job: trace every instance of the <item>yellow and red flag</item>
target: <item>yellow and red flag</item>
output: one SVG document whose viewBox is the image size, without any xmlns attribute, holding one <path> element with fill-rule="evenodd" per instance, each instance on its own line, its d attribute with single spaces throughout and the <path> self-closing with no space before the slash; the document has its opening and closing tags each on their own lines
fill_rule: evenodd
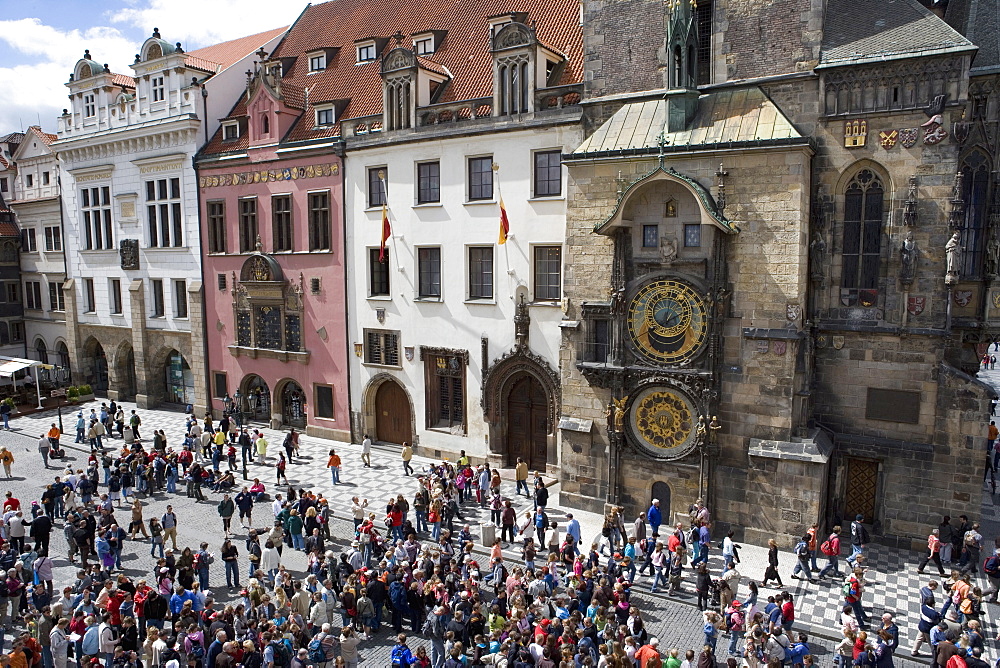
<svg viewBox="0 0 1000 668">
<path fill-rule="evenodd" d="M 502 245 L 506 243 L 509 230 L 509 223 L 502 195 L 499 196 L 500 215 L 498 244 Z"/>
<path fill-rule="evenodd" d="M 386 260 L 386 242 L 391 236 L 391 228 L 388 216 L 386 203 L 383 201 L 382 214 L 382 228 L 379 261 L 384 263 Z"/>
</svg>

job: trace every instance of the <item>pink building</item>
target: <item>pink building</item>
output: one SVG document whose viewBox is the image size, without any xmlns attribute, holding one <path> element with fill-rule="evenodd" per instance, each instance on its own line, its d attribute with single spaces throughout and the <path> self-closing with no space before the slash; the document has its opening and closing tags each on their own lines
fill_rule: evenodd
<svg viewBox="0 0 1000 668">
<path fill-rule="evenodd" d="M 350 439 L 345 295 L 342 160 L 341 139 L 330 132 L 302 136 L 298 126 L 313 128 L 313 118 L 303 119 L 305 93 L 301 87 L 282 84 L 280 67 L 262 68 L 248 80 L 248 87 L 197 160 L 202 227 L 202 257 L 205 287 L 206 345 L 212 408 L 218 414 L 228 406 L 236 406 L 247 420 L 300 429 L 308 433 L 344 440 Z"/>
</svg>

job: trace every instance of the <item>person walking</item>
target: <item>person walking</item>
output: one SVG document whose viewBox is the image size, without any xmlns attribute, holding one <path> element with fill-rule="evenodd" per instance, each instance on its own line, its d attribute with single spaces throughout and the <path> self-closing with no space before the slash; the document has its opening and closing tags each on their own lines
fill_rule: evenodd
<svg viewBox="0 0 1000 668">
<path fill-rule="evenodd" d="M 807 534 L 801 537 L 794 547 L 793 551 L 797 559 L 797 563 L 791 575 L 791 579 L 807 579 L 811 584 L 816 582 L 811 573 L 809 560 L 811 551 L 807 548 L 811 537 Z M 800 571 L 804 574 L 801 578 L 797 575 Z"/>
<path fill-rule="evenodd" d="M 941 559 L 940 552 L 941 541 L 939 537 L 939 529 L 935 528 L 928 537 L 927 545 L 928 549 L 928 553 L 919 563 L 917 572 L 922 575 L 929 561 L 933 561 L 939 570 L 939 575 L 944 576 L 945 574 Z"/>
<path fill-rule="evenodd" d="M 778 570 L 779 561 L 778 554 L 778 547 L 774 539 L 768 539 L 768 564 L 761 582 L 761 586 L 767 586 L 771 580 L 775 580 L 779 588 L 784 588 Z"/>
<path fill-rule="evenodd" d="M 0 403 L 0 417 L 2 417 L 3 423 L 3 429 L 8 430 L 10 429 L 9 424 L 9 418 L 12 411 L 11 405 L 6 401 Z"/>
<path fill-rule="evenodd" d="M 177 519 L 176 515 L 173 511 L 172 505 L 168 505 L 160 521 L 163 531 L 163 544 L 169 538 L 172 542 L 172 550 L 178 550 L 177 543 Z"/>
<path fill-rule="evenodd" d="M 851 524 L 851 537 L 852 553 L 846 560 L 852 569 L 856 567 L 858 558 L 863 556 L 865 546 L 869 541 L 869 535 L 867 530 L 863 524 L 864 516 L 861 514 L 857 514 L 855 520 Z"/>
<path fill-rule="evenodd" d="M 335 449 L 330 449 L 327 465 L 331 473 L 331 480 L 333 485 L 340 484 L 340 470 L 342 462 L 340 456 L 336 454 Z"/>
<path fill-rule="evenodd" d="M 224 535 L 227 539 L 229 537 L 232 517 L 235 512 L 235 504 L 228 493 L 223 495 L 223 498 L 217 506 L 218 513 L 221 518 L 223 523 Z"/>
<path fill-rule="evenodd" d="M 647 519 L 651 532 L 658 534 L 659 527 L 662 522 L 662 514 L 659 507 L 660 503 L 659 499 L 654 498 L 647 512 Z"/>
<path fill-rule="evenodd" d="M 987 602 L 996 604 L 998 601 L 998 593 L 1000 593 L 1000 548 L 996 548 L 991 556 L 984 560 L 983 566 L 983 570 L 990 584 L 991 590 L 985 593 L 983 597 L 988 596 Z"/>
<path fill-rule="evenodd" d="M 365 434 L 362 443 L 362 450 L 361 457 L 364 467 L 371 467 L 370 452 L 371 454 L 372 441 L 369 435 Z"/>
<path fill-rule="evenodd" d="M 42 434 L 38 442 L 38 450 L 43 460 L 46 469 L 50 468 L 48 460 L 51 446 L 51 443 L 48 437 L 44 434 Z"/>
<path fill-rule="evenodd" d="M 413 452 L 412 448 L 408 442 L 404 442 L 402 445 L 401 457 L 403 466 L 404 474 L 408 476 L 412 475 L 414 471 L 410 463 L 413 456 Z"/>
<path fill-rule="evenodd" d="M 839 568 L 840 540 L 839 534 L 841 530 L 841 526 L 837 525 L 833 529 L 827 540 L 822 543 L 819 550 L 827 557 L 827 563 L 819 574 L 819 578 L 824 578 L 828 572 L 832 571 L 836 577 L 842 577 Z"/>
<path fill-rule="evenodd" d="M 280 484 L 282 479 L 288 484 L 288 480 L 286 474 L 287 461 L 286 461 L 284 453 L 279 453 L 279 458 L 275 465 L 276 471 L 276 484 Z"/>
<path fill-rule="evenodd" d="M 8 479 L 12 477 L 11 468 L 15 458 L 5 445 L 4 447 L 0 447 L 0 462 L 3 466 L 5 474 Z"/>
<path fill-rule="evenodd" d="M 516 461 L 515 471 L 516 489 L 516 494 L 519 496 L 523 487 L 526 498 L 531 496 L 527 481 L 528 477 L 528 465 L 522 458 L 518 457 Z"/>
</svg>

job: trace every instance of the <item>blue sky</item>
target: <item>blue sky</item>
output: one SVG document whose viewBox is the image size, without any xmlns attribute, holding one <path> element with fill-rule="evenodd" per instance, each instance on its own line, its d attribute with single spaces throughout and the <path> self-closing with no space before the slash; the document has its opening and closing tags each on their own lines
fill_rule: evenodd
<svg viewBox="0 0 1000 668">
<path fill-rule="evenodd" d="M 68 105 L 66 83 L 76 61 L 89 49 L 97 62 L 108 63 L 113 71 L 130 74 L 129 65 L 144 40 L 157 26 L 165 40 L 179 42 L 188 50 L 291 24 L 305 6 L 307 0 L 286 2 L 271 0 L 198 0 L 192 3 L 181 0 L 2 0 L 3 13 L 0 22 L 0 90 L 4 91 L 0 108 L 0 134 L 20 130 L 29 125 L 40 123 L 45 131 L 56 132 L 56 116 Z"/>
</svg>

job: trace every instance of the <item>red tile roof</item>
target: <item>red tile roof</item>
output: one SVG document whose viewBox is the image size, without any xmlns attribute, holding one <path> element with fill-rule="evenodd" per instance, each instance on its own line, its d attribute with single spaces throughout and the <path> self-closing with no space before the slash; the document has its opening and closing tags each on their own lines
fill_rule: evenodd
<svg viewBox="0 0 1000 668">
<path fill-rule="evenodd" d="M 273 39 L 287 30 L 286 26 L 206 47 L 189 52 L 186 61 L 188 65 L 214 73 L 227 68 L 239 61 L 247 55 L 254 52 Z"/>
<path fill-rule="evenodd" d="M 123 74 L 113 73 L 113 77 L 112 80 L 113 84 L 127 88 L 135 89 L 135 80 L 132 76 Z"/>
<path fill-rule="evenodd" d="M 0 237 L 20 237 L 20 232 L 16 222 L 7 221 L 0 221 Z M 0 213 L 12 213 L 11 210 L 4 205 L 0 203 Z"/>
<path fill-rule="evenodd" d="M 10 163 L 2 156 L 0 156 L 0 167 L 1 167 L 5 170 L 9 168 L 10 167 Z"/>
<path fill-rule="evenodd" d="M 493 69 L 489 35 L 489 18 L 519 12 L 527 14 L 526 23 L 535 25 L 537 38 L 544 46 L 568 59 L 558 84 L 580 83 L 583 79 L 582 30 L 580 24 L 580 0 L 333 0 L 308 6 L 271 56 L 275 59 L 295 59 L 282 78 L 282 91 L 288 105 L 301 109 L 306 87 L 311 101 L 351 100 L 339 115 L 339 119 L 352 119 L 381 113 L 383 94 L 379 60 L 356 64 L 355 42 L 372 38 L 386 38 L 382 56 L 397 46 L 391 38 L 398 31 L 407 36 L 427 32 L 429 26 L 448 32 L 435 53 L 419 57 L 421 68 L 451 77 L 438 103 L 491 97 L 493 84 Z M 340 126 L 314 128 L 312 108 L 306 110 L 283 141 L 293 141 L 340 136 Z M 317 45 L 338 49 L 329 59 L 325 71 L 309 73 L 306 53 L 318 49 Z M 207 154 L 230 151 L 235 142 L 225 143 L 213 140 L 205 150 Z M 240 99 L 234 107 L 232 116 L 246 115 Z M 409 37 L 402 44 L 409 47 Z"/>
<path fill-rule="evenodd" d="M 39 126 L 29 126 L 29 131 L 36 136 L 46 145 L 50 145 L 59 137 L 56 135 L 43 132 Z"/>
</svg>

